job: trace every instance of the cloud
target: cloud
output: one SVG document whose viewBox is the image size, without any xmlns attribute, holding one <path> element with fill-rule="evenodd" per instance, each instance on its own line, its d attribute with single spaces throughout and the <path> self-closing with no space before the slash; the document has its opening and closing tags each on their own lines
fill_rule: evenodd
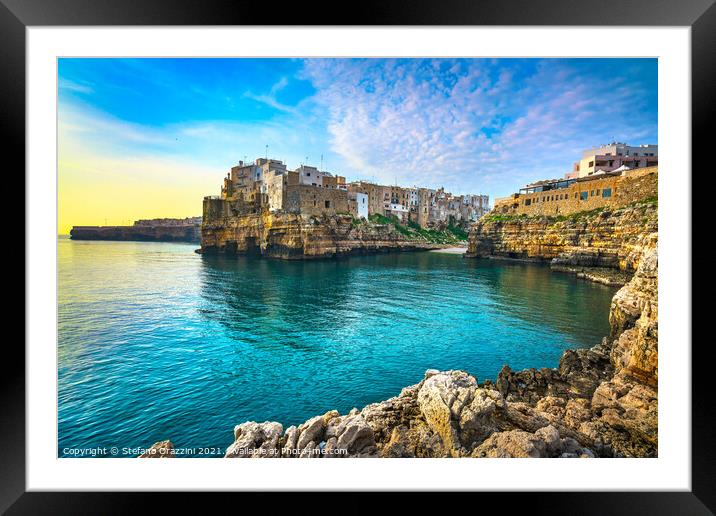
<svg viewBox="0 0 716 516">
<path fill-rule="evenodd" d="M 83 83 L 76 82 L 65 78 L 60 78 L 58 81 L 58 89 L 73 92 L 88 94 L 93 93 L 94 89 L 90 85 Z"/>
<path fill-rule="evenodd" d="M 287 77 L 283 76 L 277 82 L 272 85 L 268 94 L 255 94 L 250 91 L 244 92 L 243 97 L 268 105 L 270 107 L 285 113 L 290 113 L 298 116 L 299 112 L 296 107 L 287 105 L 278 101 L 276 97 L 277 93 L 284 89 L 288 85 L 288 81 Z"/>
<path fill-rule="evenodd" d="M 495 188 L 512 189 L 519 187 L 521 182 L 564 175 L 581 150 L 614 137 L 632 140 L 656 134 L 655 114 L 645 109 L 644 91 L 627 77 L 592 70 L 588 75 L 579 63 L 566 63 L 561 60 L 526 61 L 522 60 L 442 60 L 311 59 L 305 61 L 303 73 L 318 90 L 313 100 L 323 109 L 333 149 L 355 173 L 390 183 L 448 186 L 456 190 L 488 191 Z"/>
</svg>

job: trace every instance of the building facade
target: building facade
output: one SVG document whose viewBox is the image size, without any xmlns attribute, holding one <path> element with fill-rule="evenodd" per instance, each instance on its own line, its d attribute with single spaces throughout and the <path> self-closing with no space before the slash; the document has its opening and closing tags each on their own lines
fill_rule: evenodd
<svg viewBox="0 0 716 516">
<path fill-rule="evenodd" d="M 494 214 L 506 215 L 532 215 L 555 216 L 564 215 L 601 208 L 618 208 L 645 199 L 658 197 L 658 166 L 637 169 L 599 174 L 571 180 L 542 181 L 537 187 L 533 184 L 508 197 L 495 200 Z"/>
<path fill-rule="evenodd" d="M 583 151 L 581 160 L 574 163 L 572 170 L 564 176 L 568 179 L 582 178 L 602 172 L 610 172 L 616 170 L 651 167 L 658 165 L 658 145 L 647 144 L 636 146 L 631 146 L 625 143 L 614 142 Z"/>
<path fill-rule="evenodd" d="M 240 162 L 226 175 L 219 198 L 210 197 L 205 203 L 214 214 L 228 210 L 233 213 L 258 213 L 262 211 L 299 213 L 309 215 L 349 213 L 358 218 L 368 219 L 373 214 L 394 217 L 403 223 L 414 222 L 425 228 L 444 224 L 473 222 L 489 211 L 489 196 L 469 194 L 457 197 L 441 188 L 437 190 L 424 188 L 381 185 L 366 181 L 357 181 L 347 184 L 344 177 L 306 165 L 290 171 L 280 159 L 259 158 L 253 163 Z"/>
<path fill-rule="evenodd" d="M 348 202 L 349 208 L 349 212 L 360 218 L 364 219 L 368 219 L 369 215 L 368 206 L 368 195 L 364 193 L 358 192 L 347 192 Z"/>
</svg>

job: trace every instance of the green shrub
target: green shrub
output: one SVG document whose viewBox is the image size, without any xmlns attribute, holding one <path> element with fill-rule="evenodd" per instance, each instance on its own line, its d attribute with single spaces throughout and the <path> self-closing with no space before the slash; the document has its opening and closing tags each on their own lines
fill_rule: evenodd
<svg viewBox="0 0 716 516">
<path fill-rule="evenodd" d="M 435 229 L 426 229 L 421 227 L 415 221 L 411 220 L 404 224 L 400 222 L 395 216 L 387 217 L 380 214 L 371 214 L 369 217 L 370 222 L 383 225 L 388 224 L 393 225 L 396 230 L 410 240 L 421 241 L 428 243 L 450 244 L 464 243 L 467 239 L 468 233 L 464 230 L 454 225 L 448 225 L 445 231 L 439 231 Z"/>
</svg>

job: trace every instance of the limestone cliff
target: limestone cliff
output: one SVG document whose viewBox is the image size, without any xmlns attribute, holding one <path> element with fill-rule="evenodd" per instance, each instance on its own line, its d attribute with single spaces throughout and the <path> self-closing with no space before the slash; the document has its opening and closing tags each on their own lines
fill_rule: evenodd
<svg viewBox="0 0 716 516">
<path fill-rule="evenodd" d="M 646 201 L 612 211 L 598 210 L 561 217 L 527 216 L 505 216 L 489 214 L 478 221 L 470 230 L 466 258 L 506 258 L 550 261 L 553 269 L 577 273 L 588 279 L 624 284 L 637 268 L 644 248 L 655 245 L 655 235 L 658 229 L 658 209 L 655 201 Z M 624 273 L 604 276 L 605 269 Z"/>
<path fill-rule="evenodd" d="M 306 216 L 292 213 L 274 213 L 264 212 L 208 220 L 202 226 L 201 252 L 209 254 L 254 254 L 272 258 L 299 259 L 323 258 L 372 252 L 403 251 L 440 248 L 442 245 L 408 239 L 390 224 L 358 223 L 349 215 Z"/>
</svg>

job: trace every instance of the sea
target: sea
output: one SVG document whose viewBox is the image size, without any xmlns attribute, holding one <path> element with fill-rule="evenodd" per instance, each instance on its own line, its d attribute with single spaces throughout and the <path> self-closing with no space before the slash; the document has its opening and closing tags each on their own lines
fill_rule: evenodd
<svg viewBox="0 0 716 516">
<path fill-rule="evenodd" d="M 104 456 L 130 457 L 157 441 L 170 439 L 183 456 L 219 456 L 233 441 L 233 426 L 246 421 L 277 421 L 288 427 L 335 408 L 341 413 L 398 395 L 402 388 L 419 382 L 427 369 L 464 369 L 479 380 L 494 379 L 505 363 L 513 369 L 556 367 L 564 349 L 595 346 L 609 332 L 608 315 L 611 299 L 616 289 L 552 271 L 544 264 L 464 258 L 458 254 L 430 252 L 392 253 L 310 261 L 289 261 L 249 257 L 204 256 L 194 252 L 197 244 L 140 242 L 76 241 L 61 236 L 58 240 L 58 328 L 57 361 L 58 457 L 77 457 L 89 450 L 105 449 Z"/>
</svg>

